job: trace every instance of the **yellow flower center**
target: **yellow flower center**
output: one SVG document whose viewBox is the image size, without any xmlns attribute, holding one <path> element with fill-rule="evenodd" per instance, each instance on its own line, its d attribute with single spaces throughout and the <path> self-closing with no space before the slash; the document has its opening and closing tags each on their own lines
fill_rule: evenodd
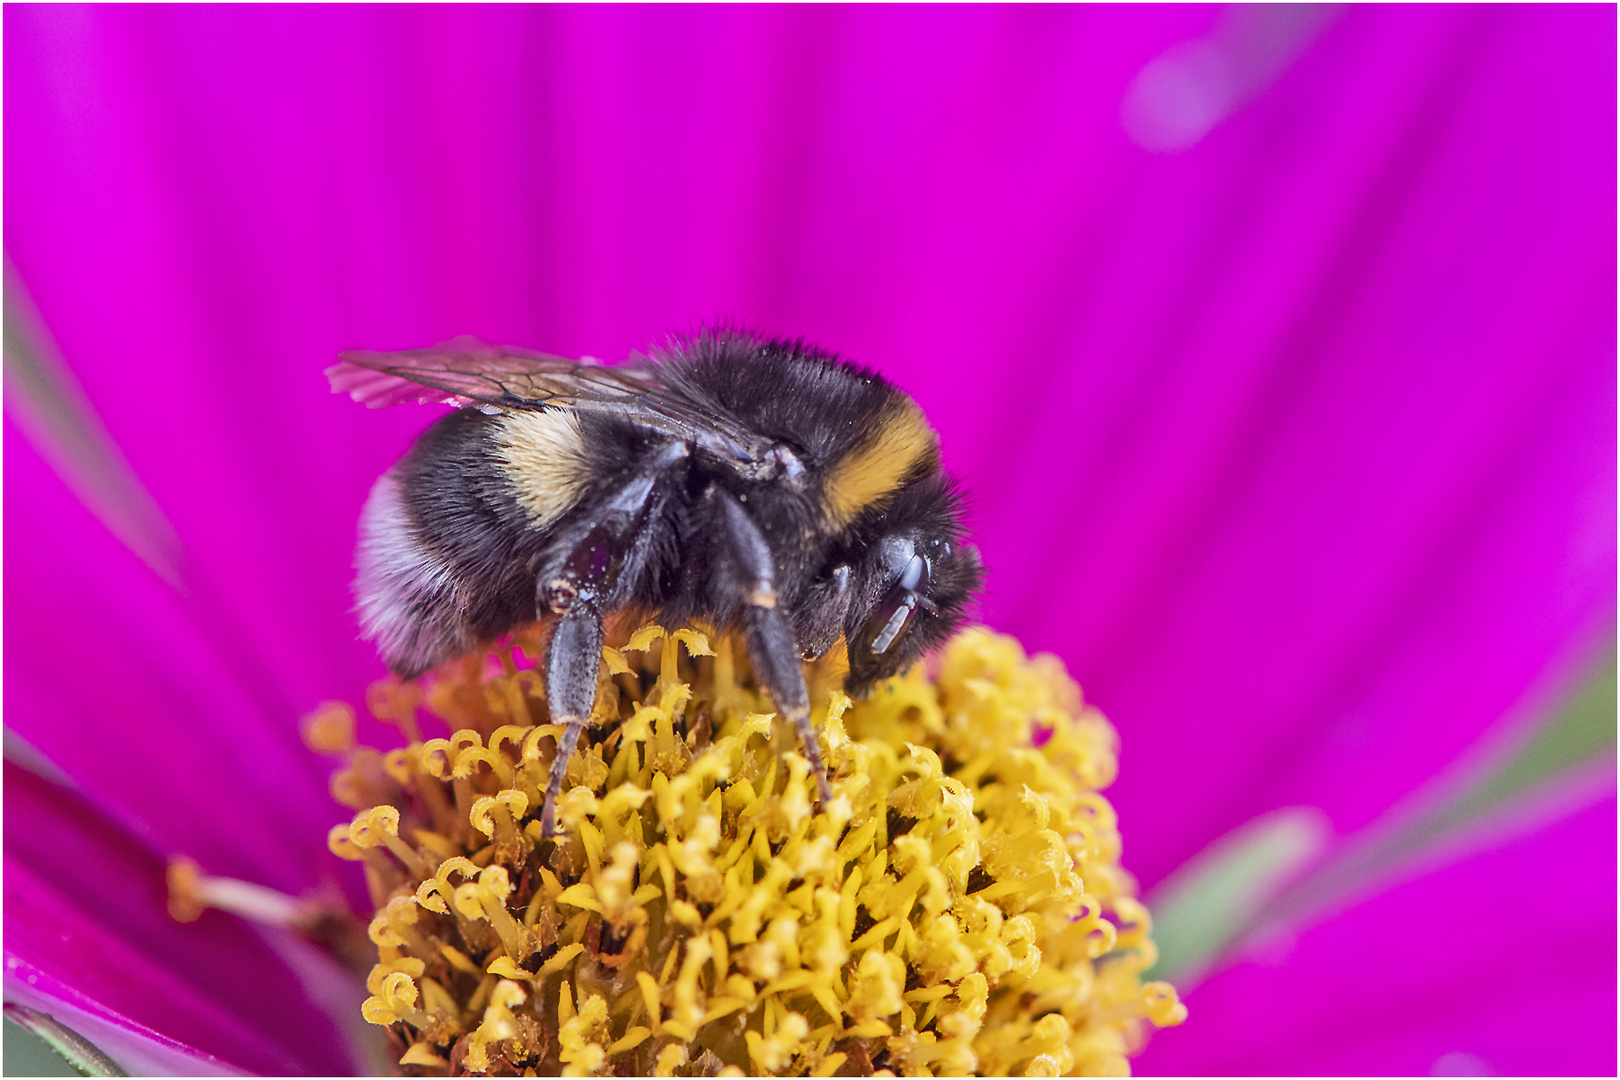
<svg viewBox="0 0 1620 1080">
<path fill-rule="evenodd" d="M 740 644 L 647 626 L 609 649 L 588 745 L 574 755 L 557 815 L 567 834 L 547 842 L 537 821 L 559 727 L 549 724 L 540 676 L 520 667 L 518 648 L 494 666 L 473 658 L 422 686 L 379 683 L 368 696 L 373 714 L 401 725 L 409 745 L 385 753 L 353 742 L 353 713 L 327 705 L 308 726 L 312 746 L 348 756 L 332 790 L 358 813 L 329 837 L 334 852 L 362 862 L 376 910 L 369 933 L 379 952 L 362 1015 L 388 1029 L 404 1073 L 567 1074 L 1123 1074 L 1148 1025 L 1171 1026 L 1186 1016 L 1171 986 L 1140 980 L 1155 958 L 1147 912 L 1131 895 L 1113 810 L 1097 792 L 1115 777 L 1114 731 L 1050 657 L 1027 659 L 1014 640 L 974 629 L 944 648 L 932 679 L 920 667 L 853 703 L 840 692 L 837 658 L 807 670 L 835 798 L 816 809 L 810 768 L 747 673 Z M 453 733 L 423 740 L 416 724 L 422 704 Z"/>
</svg>

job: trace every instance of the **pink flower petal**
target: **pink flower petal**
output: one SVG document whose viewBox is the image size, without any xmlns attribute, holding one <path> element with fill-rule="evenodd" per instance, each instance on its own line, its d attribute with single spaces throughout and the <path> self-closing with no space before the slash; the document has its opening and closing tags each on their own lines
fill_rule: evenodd
<svg viewBox="0 0 1620 1080">
<path fill-rule="evenodd" d="M 163 852 L 190 855 L 212 873 L 243 876 L 296 893 L 315 886 L 326 830 L 341 813 L 325 790 L 327 766 L 301 745 L 296 726 L 299 710 L 253 664 L 254 659 L 197 597 L 180 597 L 88 515 L 6 421 L 5 449 L 9 548 L 5 568 L 7 616 L 26 631 L 6 635 L 6 724 L 73 778 L 104 810 L 138 826 L 148 841 Z"/>
<path fill-rule="evenodd" d="M 1397 887 L 1275 948 L 1274 952 L 1215 976 L 1186 996 L 1191 1016 L 1186 1027 L 1159 1033 L 1136 1066 L 1141 1075 L 1430 1075 L 1447 1055 L 1463 1055 L 1486 1075 L 1613 1075 L 1616 1067 L 1615 899 L 1616 802 L 1610 798 L 1550 827 Z"/>
<path fill-rule="evenodd" d="M 354 1066 L 331 1017 L 313 1003 L 270 932 L 261 933 L 238 919 L 210 911 L 194 924 L 179 924 L 166 911 L 165 862 L 111 819 L 87 806 L 78 795 L 7 764 L 5 770 L 5 899 L 8 996 L 13 981 L 115 1023 L 143 1028 L 253 1072 L 309 1074 L 347 1071 Z M 31 999 L 25 1003 L 56 1016 L 71 1027 L 75 1021 Z M 356 979 L 352 991 L 358 1001 L 364 990 Z M 117 1048 L 97 1042 L 117 1060 Z"/>
<path fill-rule="evenodd" d="M 72 986 L 36 968 L 26 960 L 13 955 L 8 947 L 5 951 L 5 996 L 8 1004 L 17 1003 L 44 1014 L 87 1039 L 127 1074 L 135 1076 L 200 1076 L 247 1075 L 246 1070 L 157 1032 L 101 1005 Z"/>
<path fill-rule="evenodd" d="M 459 333 L 609 358 L 717 313 L 816 338 L 880 367 L 917 392 L 978 503 L 978 536 L 991 570 L 988 620 L 1062 656 L 1125 737 L 1119 804 L 1131 864 L 1150 883 L 1241 822 L 1282 804 L 1318 805 L 1344 833 L 1382 814 L 1515 706 L 1548 668 L 1612 622 L 1615 588 L 1613 8 L 1347 8 L 1246 83 L 1202 137 L 1176 154 L 1143 150 L 1120 125 L 1121 103 L 1146 68 L 1189 44 L 1227 41 L 1231 17 L 1213 8 L 6 8 L 7 250 L 97 410 L 189 552 L 186 599 L 163 593 L 7 432 L 7 720 L 154 844 L 291 889 L 313 883 L 330 806 L 294 735 L 295 717 L 323 697 L 356 696 L 378 666 L 345 614 L 354 517 L 368 485 L 427 421 L 426 409 L 370 413 L 325 392 L 318 373 L 342 347 L 415 347 Z"/>
</svg>

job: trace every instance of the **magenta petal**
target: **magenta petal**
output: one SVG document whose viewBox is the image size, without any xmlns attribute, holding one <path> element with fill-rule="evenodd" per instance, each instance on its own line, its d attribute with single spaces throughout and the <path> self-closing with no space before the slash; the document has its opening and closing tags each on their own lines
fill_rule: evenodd
<svg viewBox="0 0 1620 1080">
<path fill-rule="evenodd" d="M 245 1070 L 128 1019 L 84 995 L 77 988 L 47 974 L 12 952 L 8 946 L 5 950 L 5 1002 L 18 1003 L 45 1014 L 86 1039 L 128 1074 L 134 1076 L 192 1076 L 247 1075 Z"/>
<path fill-rule="evenodd" d="M 1218 8 L 9 7 L 4 9 L 7 247 L 88 396 L 188 548 L 193 589 L 185 603 L 154 588 L 7 432 L 7 719 L 161 849 L 198 853 L 209 868 L 294 887 L 313 880 L 330 806 L 291 726 L 320 697 L 355 697 L 377 666 L 345 614 L 354 517 L 368 484 L 426 421 L 423 410 L 366 411 L 326 393 L 319 374 L 341 348 L 411 348 L 470 330 L 491 340 L 610 357 L 717 313 L 816 338 L 881 368 L 918 393 L 978 504 L 978 537 L 990 567 L 989 621 L 1063 657 L 1124 736 L 1119 805 L 1130 866 L 1151 884 L 1216 836 L 1278 805 L 1320 806 L 1345 833 L 1379 817 L 1518 704 L 1546 670 L 1612 621 L 1615 595 L 1614 8 L 1601 6 L 1349 7 L 1196 145 L 1169 155 L 1134 146 L 1119 122 L 1127 89 L 1152 60 L 1225 25 Z M 1203 1038 L 1198 1006 L 1180 1046 Z"/>
<path fill-rule="evenodd" d="M 1444 1055 L 1468 1055 L 1492 1075 L 1614 1075 L 1616 1068 L 1616 803 L 1611 797 L 1555 825 L 1397 887 L 1304 933 L 1267 955 L 1215 976 L 1186 996 L 1191 1018 L 1185 1028 L 1158 1033 L 1136 1067 L 1143 1075 L 1427 1075 Z"/>
<path fill-rule="evenodd" d="M 155 9 L 124 14 L 65 8 L 36 18 L 6 13 L 6 146 L 18 155 L 45 154 L 28 168 L 12 155 L 6 181 L 29 188 L 30 210 L 13 203 L 6 246 L 92 405 L 180 536 L 190 559 L 192 599 L 260 670 L 274 672 L 277 690 L 296 712 L 332 695 L 358 696 L 377 664 L 347 615 L 356 511 L 370 483 L 424 419 L 407 409 L 353 423 L 362 410 L 328 392 L 321 372 L 341 347 L 449 336 L 422 318 L 420 297 L 401 291 L 361 329 L 338 299 L 347 289 L 316 252 L 333 253 L 329 229 L 350 219 L 319 209 L 332 196 L 369 204 L 351 166 L 305 157 L 319 147 L 348 162 L 354 153 L 343 124 L 327 129 L 333 92 L 361 93 L 363 76 L 346 41 L 310 31 L 366 27 L 377 18 L 360 10 L 250 15 L 219 9 L 172 17 Z M 379 249 L 354 236 L 357 278 L 376 273 Z M 280 69 L 321 41 L 305 80 Z M 218 167 L 171 166 L 201 157 Z M 263 75 L 243 81 L 244 65 Z"/>
<path fill-rule="evenodd" d="M 325 766 L 299 742 L 297 709 L 246 664 L 229 626 L 200 624 L 196 599 L 180 596 L 93 520 L 6 420 L 7 549 L 5 573 L 7 619 L 16 632 L 6 635 L 5 723 L 72 777 L 102 807 L 126 822 L 139 822 L 145 840 L 164 852 L 193 856 L 210 872 L 239 876 L 294 892 L 315 886 L 327 828 L 342 813 L 326 793 Z"/>
<path fill-rule="evenodd" d="M 1112 167 L 1123 190 L 1090 210 L 1068 273 L 1076 306 L 1051 340 L 1047 374 L 998 435 L 1011 466 L 973 465 L 996 621 L 1036 647 L 1055 649 L 1121 731 L 1125 758 L 1115 798 L 1126 830 L 1128 864 L 1151 884 L 1218 835 L 1279 805 L 1317 805 L 1346 833 L 1375 818 L 1517 704 L 1551 662 L 1613 620 L 1615 589 L 1615 129 L 1613 9 L 1351 7 L 1268 90 L 1197 146 L 1179 155 L 1124 154 Z"/>
<path fill-rule="evenodd" d="M 271 944 L 275 940 L 233 917 L 210 911 L 194 924 L 178 924 L 167 915 L 163 860 L 76 794 L 6 764 L 4 782 L 4 900 L 8 998 L 15 983 L 32 988 L 47 1001 L 19 999 L 75 1027 L 73 1016 L 55 1012 L 52 999 L 114 1024 L 148 1029 L 191 1049 L 249 1071 L 273 1074 L 348 1073 L 354 1065 L 329 1016 L 311 1004 L 303 987 Z M 119 1048 L 101 1045 L 117 1059 Z M 95 1042 L 96 1032 L 80 1029 Z"/>
</svg>

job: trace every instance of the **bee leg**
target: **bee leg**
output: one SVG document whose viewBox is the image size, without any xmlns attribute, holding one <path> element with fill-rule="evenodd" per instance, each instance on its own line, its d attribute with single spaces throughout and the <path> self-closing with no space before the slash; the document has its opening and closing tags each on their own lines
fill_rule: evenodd
<svg viewBox="0 0 1620 1080">
<path fill-rule="evenodd" d="M 815 660 L 826 654 L 845 632 L 844 623 L 853 598 L 853 572 L 846 563 L 836 566 L 826 580 L 815 586 L 805 598 L 800 612 L 802 620 L 797 626 L 801 659 L 807 661 Z"/>
<path fill-rule="evenodd" d="M 552 723 L 564 726 L 549 773 L 541 821 L 542 836 L 555 836 L 555 805 L 581 732 L 589 719 L 596 694 L 604 633 L 601 606 L 604 594 L 612 585 L 616 536 L 598 522 L 574 543 L 560 566 L 540 576 L 538 595 L 542 610 L 547 608 L 560 614 L 547 652 L 546 695 Z"/>
<path fill-rule="evenodd" d="M 819 797 L 823 804 L 830 803 L 832 795 L 814 726 L 811 722 L 807 688 L 792 625 L 776 603 L 773 568 L 774 560 L 762 534 L 737 501 L 729 495 L 715 490 L 710 495 L 721 502 L 732 561 L 746 600 L 742 621 L 751 661 L 758 677 L 785 719 L 794 726 L 817 781 Z"/>
<path fill-rule="evenodd" d="M 816 731 L 811 721 L 807 689 L 791 626 L 779 610 L 773 607 L 750 606 L 743 614 L 743 623 L 750 656 L 758 676 L 785 719 L 795 727 L 817 782 L 819 797 L 823 804 L 830 802 L 832 795 Z"/>
<path fill-rule="evenodd" d="M 575 604 L 557 624 L 549 649 L 546 679 L 548 700 L 553 722 L 565 725 L 548 777 L 541 820 L 542 836 L 556 836 L 555 810 L 570 759 L 583 729 L 589 718 L 596 693 L 604 632 L 602 616 L 592 604 Z"/>
<path fill-rule="evenodd" d="M 602 611 L 609 608 L 632 538 L 667 497 L 667 477 L 690 452 L 684 444 L 674 441 L 655 451 L 620 492 L 560 545 L 561 557 L 543 568 L 537 583 L 538 610 L 561 614 L 548 650 L 546 690 L 552 722 L 565 726 L 548 777 L 541 822 L 543 836 L 555 836 L 555 809 L 570 759 L 592 711 L 600 669 L 604 636 Z"/>
</svg>

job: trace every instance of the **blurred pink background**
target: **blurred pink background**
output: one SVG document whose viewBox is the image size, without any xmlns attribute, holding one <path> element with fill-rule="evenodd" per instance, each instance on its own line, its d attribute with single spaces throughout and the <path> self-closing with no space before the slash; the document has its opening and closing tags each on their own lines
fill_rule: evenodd
<svg viewBox="0 0 1620 1080">
<path fill-rule="evenodd" d="M 1342 836 L 1373 823 L 1612 634 L 1615 599 L 1615 10 L 1611 7 L 1094 8 L 6 7 L 5 18 L 5 250 L 78 385 L 160 516 L 125 486 L 85 509 L 38 404 L 8 382 L 5 475 L 6 723 L 150 849 L 296 892 L 318 881 L 335 806 L 295 734 L 298 716 L 325 697 L 357 699 L 381 667 L 355 633 L 348 592 L 355 517 L 369 485 L 430 419 L 425 408 L 372 413 L 327 392 L 321 371 L 341 349 L 421 346 L 457 334 L 610 360 L 717 316 L 815 340 L 888 374 L 920 399 L 974 500 L 974 529 L 990 573 L 982 619 L 1063 660 L 1123 737 L 1119 808 L 1129 866 L 1149 888 L 1217 837 L 1279 806 L 1317 806 Z M 1351 911 L 1268 964 L 1247 963 L 1191 993 L 1189 1025 L 1156 1037 L 1142 1071 L 1426 1073 L 1447 1054 L 1469 1054 L 1496 1072 L 1614 1072 L 1614 816 L 1612 795 L 1532 836 Z M 1485 884 L 1506 877 L 1552 941 L 1506 928 Z M 7 932 L 29 918 L 11 887 L 19 810 L 7 785 Z M 37 964 L 94 969 L 19 936 Z M 1404 953 L 1432 932 L 1432 960 Z"/>
</svg>

